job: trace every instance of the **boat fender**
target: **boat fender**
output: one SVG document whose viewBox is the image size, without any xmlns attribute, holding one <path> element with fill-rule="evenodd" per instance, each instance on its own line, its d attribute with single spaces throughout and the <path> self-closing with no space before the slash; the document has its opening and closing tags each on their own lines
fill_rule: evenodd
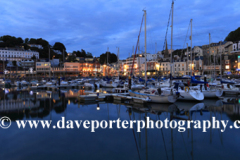
<svg viewBox="0 0 240 160">
<path fill-rule="evenodd" d="M 185 92 L 189 92 L 189 87 L 185 87 Z"/>
</svg>

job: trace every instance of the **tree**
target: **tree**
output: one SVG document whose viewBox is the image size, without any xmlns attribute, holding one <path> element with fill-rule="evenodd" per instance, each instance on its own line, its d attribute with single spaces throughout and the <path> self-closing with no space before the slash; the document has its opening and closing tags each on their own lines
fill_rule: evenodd
<svg viewBox="0 0 240 160">
<path fill-rule="evenodd" d="M 24 43 L 23 45 L 25 50 L 31 49 L 29 48 L 31 47 L 27 45 L 29 44 Z"/>
<path fill-rule="evenodd" d="M 29 40 L 29 44 L 36 44 L 36 39 L 32 38 Z"/>
<path fill-rule="evenodd" d="M 17 41 L 18 44 L 22 44 L 23 42 L 22 38 L 20 36 L 19 38 L 18 36 Z"/>
<path fill-rule="evenodd" d="M 63 50 L 66 51 L 66 49 L 64 45 L 63 44 L 59 42 L 55 42 L 54 46 L 53 44 L 53 49 L 58 50 L 62 52 Z"/>
<path fill-rule="evenodd" d="M 32 60 L 36 60 L 36 56 L 34 54 L 31 58 Z"/>
<path fill-rule="evenodd" d="M 92 53 L 88 52 L 87 51 L 86 57 L 89 58 L 93 58 Z"/>
<path fill-rule="evenodd" d="M 24 43 L 27 44 L 29 43 L 29 38 L 25 38 Z"/>
<path fill-rule="evenodd" d="M 101 65 L 102 63 L 102 65 L 107 63 L 108 61 L 109 64 L 112 63 L 117 62 L 117 56 L 113 53 L 107 52 L 100 55 L 100 60 L 99 61 Z M 108 60 L 107 59 L 108 56 Z"/>
<path fill-rule="evenodd" d="M 2 39 L 3 43 L 1 43 L 1 47 L 13 47 L 17 46 L 22 45 L 23 41 L 22 38 L 18 37 L 20 38 L 17 38 L 13 36 L 7 35 L 5 35 L 1 37 L 0 38 L 1 41 Z"/>
<path fill-rule="evenodd" d="M 240 27 L 234 31 L 231 31 L 225 39 L 225 41 L 239 41 L 240 39 Z"/>
<path fill-rule="evenodd" d="M 78 51 L 73 51 L 72 54 L 75 55 L 77 56 L 75 57 L 86 57 L 87 55 L 85 51 L 86 50 L 81 49 L 81 51 L 77 50 Z"/>
<path fill-rule="evenodd" d="M 73 55 L 71 55 L 67 57 L 67 61 L 70 62 L 76 62 L 76 57 Z"/>
</svg>

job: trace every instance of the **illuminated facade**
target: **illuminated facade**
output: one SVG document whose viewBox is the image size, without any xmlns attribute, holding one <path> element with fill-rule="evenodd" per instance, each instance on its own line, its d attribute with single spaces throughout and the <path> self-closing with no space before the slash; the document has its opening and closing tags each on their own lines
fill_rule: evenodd
<svg viewBox="0 0 240 160">
<path fill-rule="evenodd" d="M 121 65 L 121 69 L 120 67 L 122 75 L 129 75 L 129 74 L 131 71 L 133 67 L 133 71 L 134 75 L 140 75 L 142 71 L 141 70 L 141 66 L 144 62 L 145 64 L 145 57 L 141 57 L 143 56 L 141 54 L 137 54 L 134 61 L 134 65 L 133 62 L 134 57 L 133 56 L 129 58 L 127 58 L 125 62 L 124 60 Z"/>
<path fill-rule="evenodd" d="M 98 61 L 93 61 L 95 62 L 65 62 L 64 65 L 64 71 L 69 74 L 74 74 L 78 75 L 79 74 L 83 76 L 92 76 L 96 74 L 99 75 L 101 73 L 100 64 Z"/>
</svg>

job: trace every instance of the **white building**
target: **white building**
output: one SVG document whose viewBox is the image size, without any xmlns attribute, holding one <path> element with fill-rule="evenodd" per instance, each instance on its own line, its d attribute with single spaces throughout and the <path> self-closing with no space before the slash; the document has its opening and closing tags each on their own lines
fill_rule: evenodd
<svg viewBox="0 0 240 160">
<path fill-rule="evenodd" d="M 28 50 L 24 51 L 26 50 L 20 50 L 0 49 L 0 60 L 16 61 L 19 61 L 23 59 L 29 59 L 33 57 L 34 55 L 38 60 L 39 58 L 39 53 L 35 51 Z"/>
<path fill-rule="evenodd" d="M 163 73 L 163 75 L 166 75 L 170 74 L 170 62 L 160 62 L 159 65 L 159 71 Z"/>
<path fill-rule="evenodd" d="M 174 62 L 174 68 L 173 72 L 174 74 L 172 75 L 180 75 L 178 76 L 186 75 L 187 69 L 187 63 L 185 62 L 180 61 L 178 62 Z"/>
<path fill-rule="evenodd" d="M 146 56 L 147 61 L 150 61 L 156 59 L 157 55 L 155 54 L 153 54 L 147 53 Z M 144 54 L 143 54 L 144 56 L 146 55 Z"/>
<path fill-rule="evenodd" d="M 235 52 L 239 52 L 240 50 L 240 41 L 239 41 L 235 43 L 233 43 L 232 48 L 232 52 L 231 53 Z"/>
<path fill-rule="evenodd" d="M 133 72 L 136 73 L 140 73 L 141 69 L 141 64 L 145 63 L 145 57 L 141 57 L 143 56 L 140 54 L 138 55 L 136 55 L 134 62 L 134 66 L 133 63 L 133 57 L 127 58 L 126 61 L 123 61 L 121 67 L 122 65 L 122 72 L 126 75 L 129 71 L 130 73 L 133 65 Z"/>
<path fill-rule="evenodd" d="M 197 53 L 197 56 L 203 56 L 203 51 L 201 46 L 194 46 L 193 51 L 193 53 Z"/>
</svg>

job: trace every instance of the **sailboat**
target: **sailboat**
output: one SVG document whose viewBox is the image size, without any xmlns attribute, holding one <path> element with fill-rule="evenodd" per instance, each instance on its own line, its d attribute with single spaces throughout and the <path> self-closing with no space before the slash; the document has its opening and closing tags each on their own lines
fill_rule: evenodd
<svg viewBox="0 0 240 160">
<path fill-rule="evenodd" d="M 153 88 L 149 89 L 144 89 L 140 91 L 136 92 L 138 91 L 129 90 L 130 97 L 131 96 L 146 99 L 151 102 L 156 103 L 173 103 L 177 100 L 177 96 L 172 94 L 174 93 L 173 92 L 169 92 L 171 93 L 164 91 L 162 92 L 160 88 Z M 146 68 L 146 64 L 147 66 L 146 59 L 146 10 L 142 10 L 144 11 L 145 25 L 145 88 L 147 83 Z M 142 25 L 141 25 L 139 34 L 136 47 L 137 45 L 138 46 L 139 39 Z M 137 49 L 137 46 L 136 48 L 135 53 L 133 61 L 133 65 L 134 64 L 135 57 Z M 132 67 L 131 73 L 132 75 L 133 67 L 133 66 Z M 143 18 L 142 21 L 143 23 Z"/>
</svg>

